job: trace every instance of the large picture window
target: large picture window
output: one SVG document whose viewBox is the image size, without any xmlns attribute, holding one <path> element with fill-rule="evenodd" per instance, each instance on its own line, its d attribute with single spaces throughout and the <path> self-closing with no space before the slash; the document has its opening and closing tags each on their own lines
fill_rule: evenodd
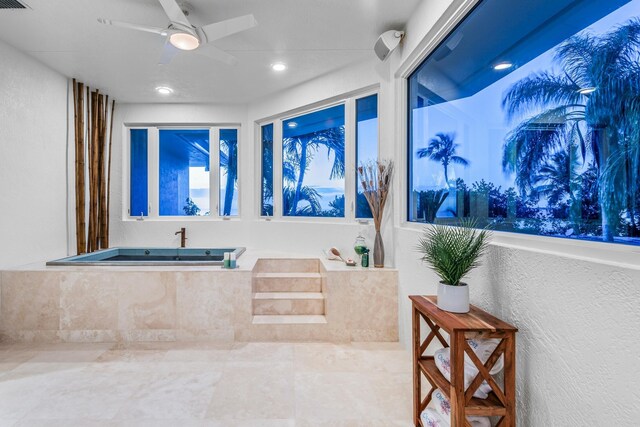
<svg viewBox="0 0 640 427">
<path fill-rule="evenodd" d="M 347 220 L 365 220 L 371 217 L 371 212 L 359 186 L 356 166 L 361 163 L 367 163 L 378 159 L 378 94 L 370 92 L 360 93 L 304 113 L 283 115 L 281 118 L 259 125 L 261 174 L 260 215 L 266 217 L 285 218 L 289 217 L 340 218 Z"/>
<path fill-rule="evenodd" d="M 283 216 L 320 216 L 345 217 L 345 189 L 344 185 L 345 169 L 345 108 L 343 104 L 282 121 L 283 145 L 282 177 L 283 181 Z"/>
<path fill-rule="evenodd" d="M 210 127 L 202 128 L 169 128 L 148 127 L 129 129 L 129 155 L 130 159 L 129 192 L 129 217 L 176 217 L 229 216 L 238 215 L 238 129 Z"/>
<path fill-rule="evenodd" d="M 640 245 L 640 101 L 640 36 L 640 1 L 535 1 L 483 0 L 469 15 L 408 78 L 408 115 L 408 221 L 453 224 L 457 218 L 470 217 L 477 219 L 479 226 L 491 226 L 494 230 Z"/>
</svg>

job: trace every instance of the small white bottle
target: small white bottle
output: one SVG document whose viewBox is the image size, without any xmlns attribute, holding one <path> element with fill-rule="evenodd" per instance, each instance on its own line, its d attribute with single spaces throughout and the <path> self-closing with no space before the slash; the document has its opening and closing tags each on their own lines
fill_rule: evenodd
<svg viewBox="0 0 640 427">
<path fill-rule="evenodd" d="M 229 268 L 234 269 L 236 268 L 236 254 L 232 252 L 231 254 L 230 252 L 230 264 Z"/>
</svg>

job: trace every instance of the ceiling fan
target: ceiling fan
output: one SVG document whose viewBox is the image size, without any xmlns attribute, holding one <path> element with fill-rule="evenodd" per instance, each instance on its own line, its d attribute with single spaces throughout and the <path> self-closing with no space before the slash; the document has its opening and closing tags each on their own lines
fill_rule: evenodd
<svg viewBox="0 0 640 427">
<path fill-rule="evenodd" d="M 116 26 L 129 29 L 153 33 L 166 37 L 162 55 L 159 64 L 168 64 L 180 50 L 188 51 L 193 50 L 230 65 L 237 64 L 237 58 L 224 51 L 213 46 L 211 42 L 236 33 L 255 27 L 257 22 L 252 14 L 242 16 L 198 27 L 193 26 L 188 20 L 185 12 L 175 0 L 159 0 L 170 22 L 167 28 L 154 27 L 123 22 L 100 18 L 97 21 L 103 24 Z"/>
</svg>

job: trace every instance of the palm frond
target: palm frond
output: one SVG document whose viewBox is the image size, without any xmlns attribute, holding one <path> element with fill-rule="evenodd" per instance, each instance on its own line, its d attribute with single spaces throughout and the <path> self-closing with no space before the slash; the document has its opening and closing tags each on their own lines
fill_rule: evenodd
<svg viewBox="0 0 640 427">
<path fill-rule="evenodd" d="M 423 262 L 427 263 L 441 279 L 443 283 L 454 286 L 462 285 L 461 280 L 473 269 L 480 265 L 480 259 L 487 249 L 490 235 L 488 230 L 477 230 L 477 221 L 467 218 L 459 222 L 457 227 L 452 227 L 440 225 L 432 225 L 425 228 L 423 234 L 419 239 L 417 249 L 422 255 Z"/>
<path fill-rule="evenodd" d="M 566 107 L 570 105 L 583 106 L 582 102 L 582 95 L 577 91 L 581 88 L 565 76 L 557 76 L 547 72 L 536 73 L 519 81 L 510 88 L 503 97 L 502 106 L 506 113 L 509 120 L 522 116 L 541 109 L 547 109 L 562 106 Z"/>
<path fill-rule="evenodd" d="M 450 158 L 450 161 L 453 163 L 461 165 L 466 167 L 467 166 L 470 164 L 470 161 L 459 156 L 455 155 Z"/>
</svg>

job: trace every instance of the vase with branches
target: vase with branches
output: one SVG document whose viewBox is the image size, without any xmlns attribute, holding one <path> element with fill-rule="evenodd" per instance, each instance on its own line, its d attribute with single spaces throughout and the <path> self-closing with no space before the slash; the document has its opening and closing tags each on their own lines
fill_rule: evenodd
<svg viewBox="0 0 640 427">
<path fill-rule="evenodd" d="M 464 313 L 469 311 L 469 292 L 467 284 L 462 281 L 469 272 L 480 265 L 480 259 L 486 251 L 490 237 L 490 231 L 483 229 L 478 231 L 476 219 L 467 218 L 462 220 L 454 227 L 434 224 L 426 227 L 419 241 L 417 249 L 422 255 L 422 259 L 441 279 L 438 289 L 438 305 L 441 309 L 453 312 Z"/>
<path fill-rule="evenodd" d="M 380 268 L 384 267 L 384 246 L 380 231 L 384 211 L 391 187 L 391 181 L 393 176 L 394 166 L 393 161 L 389 160 L 379 160 L 365 164 L 361 164 L 358 169 L 360 180 L 364 195 L 369 205 L 372 215 L 376 232 L 375 236 L 373 256 L 374 260 L 374 267 Z"/>
</svg>

